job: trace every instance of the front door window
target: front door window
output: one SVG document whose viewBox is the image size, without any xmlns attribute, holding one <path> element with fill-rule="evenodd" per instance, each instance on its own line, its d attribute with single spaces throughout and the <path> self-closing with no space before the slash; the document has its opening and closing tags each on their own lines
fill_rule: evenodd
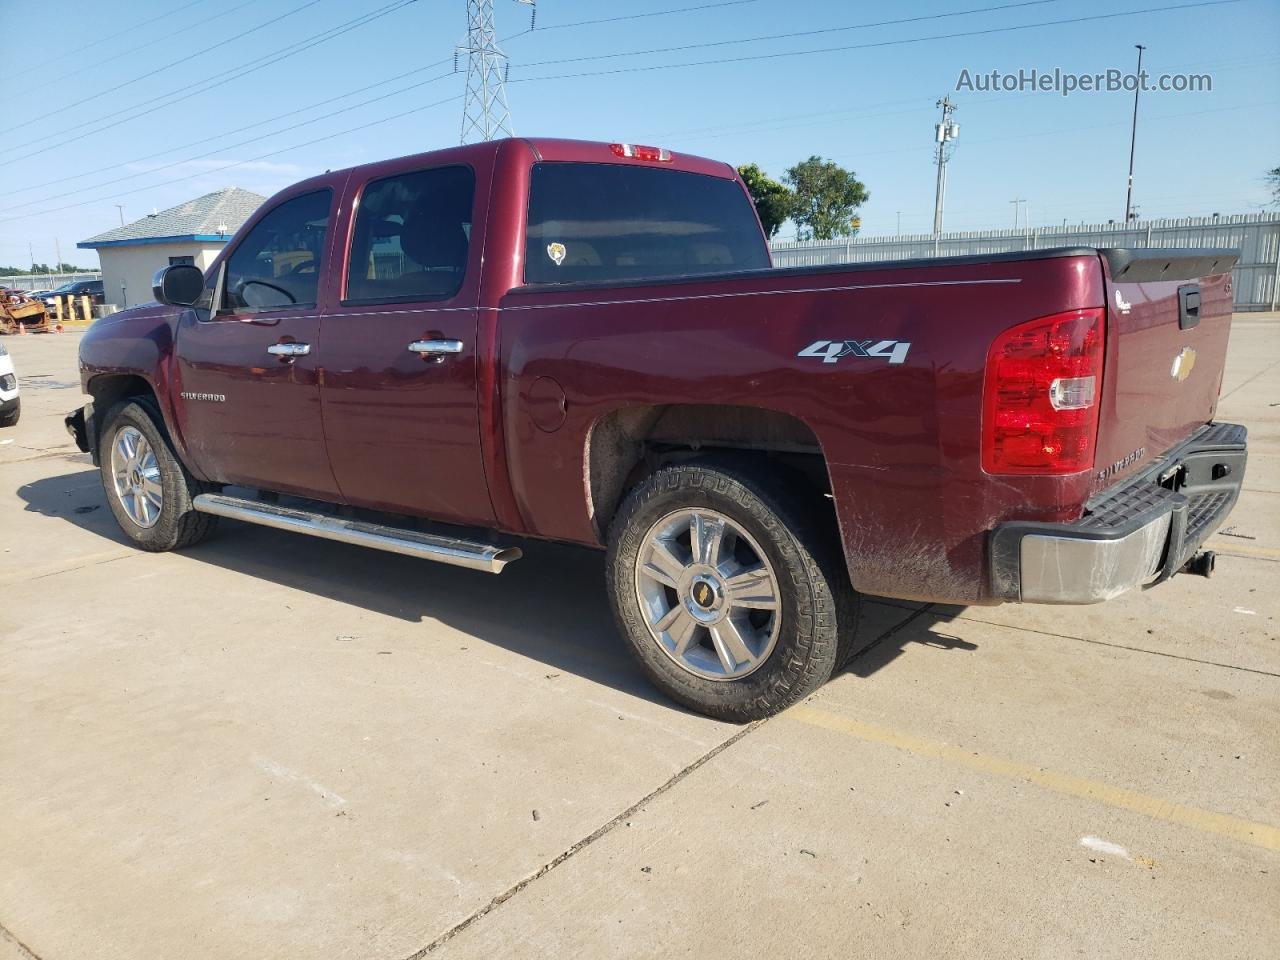
<svg viewBox="0 0 1280 960">
<path fill-rule="evenodd" d="M 316 306 L 318 282 L 331 205 L 331 190 L 321 190 L 287 199 L 259 221 L 228 258 L 221 310 L 239 313 Z"/>
</svg>

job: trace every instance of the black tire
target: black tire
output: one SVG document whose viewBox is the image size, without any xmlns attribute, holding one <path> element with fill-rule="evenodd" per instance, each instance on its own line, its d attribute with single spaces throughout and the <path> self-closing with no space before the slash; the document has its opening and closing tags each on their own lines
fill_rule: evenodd
<svg viewBox="0 0 1280 960">
<path fill-rule="evenodd" d="M 821 504 L 803 504 L 787 492 L 786 477 L 744 462 L 708 458 L 662 468 L 638 484 L 629 494 L 611 525 L 606 570 L 608 592 L 618 627 L 649 678 L 670 697 L 696 711 L 721 720 L 746 722 L 773 715 L 817 690 L 851 653 L 860 603 L 848 580 L 831 512 Z M 754 671 L 736 679 L 707 679 L 680 665 L 655 639 L 637 589 L 637 569 L 646 535 L 667 516 L 686 508 L 712 510 L 739 526 L 755 543 L 774 574 L 779 594 L 778 626 L 773 648 Z"/>
<path fill-rule="evenodd" d="M 198 512 L 191 506 L 195 495 L 216 489 L 193 478 L 175 455 L 158 410 L 146 399 L 136 398 L 119 402 L 105 416 L 99 443 L 100 470 L 108 505 L 122 530 L 136 546 L 148 551 L 158 552 L 189 547 L 206 538 L 216 526 L 216 517 Z M 118 434 L 127 427 L 135 428 L 145 439 L 154 453 L 162 492 L 158 519 L 150 526 L 142 526 L 132 518 L 117 492 L 112 470 L 112 450 Z"/>
<path fill-rule="evenodd" d="M 0 427 L 10 427 L 15 425 L 19 422 L 21 411 L 21 398 L 15 398 L 14 406 L 9 410 L 0 415 Z"/>
</svg>

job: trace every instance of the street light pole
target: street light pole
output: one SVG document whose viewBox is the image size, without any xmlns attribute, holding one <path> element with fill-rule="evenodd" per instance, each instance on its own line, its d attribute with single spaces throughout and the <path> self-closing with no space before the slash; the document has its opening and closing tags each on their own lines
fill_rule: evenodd
<svg viewBox="0 0 1280 960">
<path fill-rule="evenodd" d="M 1009 202 L 1014 205 L 1014 221 L 1013 226 L 1015 230 L 1019 226 L 1020 219 L 1021 204 L 1028 202 L 1023 198 L 1015 198 Z M 1028 215 L 1028 226 L 1029 224 L 1029 213 Z"/>
<path fill-rule="evenodd" d="M 1137 73 L 1135 79 L 1135 92 L 1132 123 L 1127 192 L 1124 223 L 1128 224 L 1132 216 L 1132 207 L 1134 172 L 1134 166 L 1139 97 L 1142 81 L 1142 56 L 1145 46 L 1140 44 L 1134 44 L 1138 52 L 1137 67 Z"/>
</svg>

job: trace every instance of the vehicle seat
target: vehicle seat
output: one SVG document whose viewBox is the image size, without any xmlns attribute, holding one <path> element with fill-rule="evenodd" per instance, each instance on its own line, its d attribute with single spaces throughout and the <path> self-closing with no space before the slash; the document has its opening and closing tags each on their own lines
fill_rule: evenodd
<svg viewBox="0 0 1280 960">
<path fill-rule="evenodd" d="M 401 249 L 420 269 L 403 273 L 395 283 L 397 290 L 406 294 L 443 295 L 453 292 L 459 285 L 466 266 L 469 241 L 461 223 L 456 218 L 442 218 L 433 211 L 420 211 L 411 215 L 405 223 L 400 236 Z"/>
</svg>

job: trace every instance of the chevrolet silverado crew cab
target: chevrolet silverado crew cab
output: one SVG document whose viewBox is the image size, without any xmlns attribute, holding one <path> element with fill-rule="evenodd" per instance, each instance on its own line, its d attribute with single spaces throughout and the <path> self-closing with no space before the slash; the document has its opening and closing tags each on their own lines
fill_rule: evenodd
<svg viewBox="0 0 1280 960">
<path fill-rule="evenodd" d="M 79 348 L 83 386 L 93 403 L 67 417 L 69 430 L 100 467 L 110 507 L 129 539 L 147 551 L 191 547 L 225 517 L 494 572 L 522 556 L 516 538 L 539 538 L 607 548 L 605 584 L 619 630 L 652 680 L 676 700 L 713 716 L 740 721 L 773 713 L 816 689 L 851 655 L 861 594 L 960 604 L 1095 602 L 1213 565 L 1200 546 L 1236 503 L 1246 462 L 1245 429 L 1214 420 L 1229 335 L 1233 253 L 1213 250 L 1053 249 L 920 261 L 775 269 L 745 186 L 729 165 L 647 146 L 513 138 L 391 160 L 309 178 L 272 198 L 240 229 L 206 273 L 178 264 L 156 274 L 155 302 L 96 321 Z"/>
</svg>

